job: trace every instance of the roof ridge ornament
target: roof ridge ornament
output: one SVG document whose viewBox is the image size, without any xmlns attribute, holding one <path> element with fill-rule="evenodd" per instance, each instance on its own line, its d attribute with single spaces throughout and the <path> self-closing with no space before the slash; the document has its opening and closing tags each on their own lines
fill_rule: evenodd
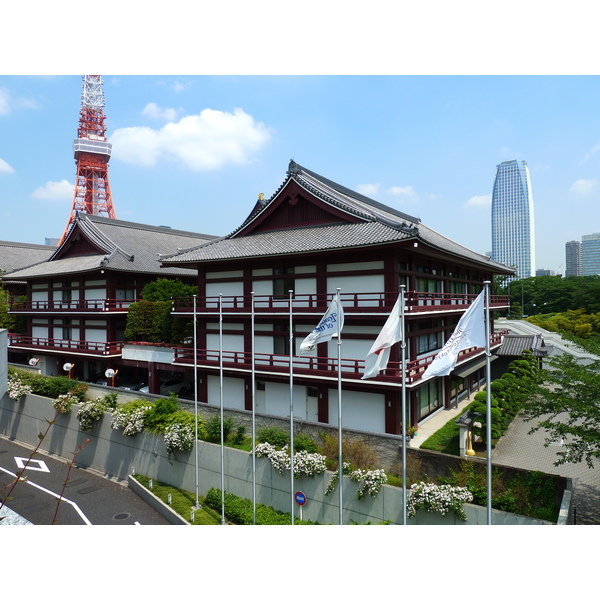
<svg viewBox="0 0 600 600">
<path fill-rule="evenodd" d="M 301 172 L 301 167 L 292 159 L 291 158 L 289 165 L 287 173 L 289 175 L 300 174 Z"/>
</svg>

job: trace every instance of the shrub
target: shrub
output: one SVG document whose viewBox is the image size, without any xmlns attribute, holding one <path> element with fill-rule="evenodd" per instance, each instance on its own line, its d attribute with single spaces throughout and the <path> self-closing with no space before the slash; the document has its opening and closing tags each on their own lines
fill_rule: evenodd
<svg viewBox="0 0 600 600">
<path fill-rule="evenodd" d="M 78 397 L 70 393 L 60 395 L 58 398 L 52 400 L 52 406 L 61 413 L 64 414 L 70 413 L 73 404 L 79 401 Z"/>
<path fill-rule="evenodd" d="M 209 419 L 205 427 L 206 437 L 209 442 L 220 442 L 221 438 L 221 422 L 220 415 L 215 415 Z M 235 424 L 233 417 L 228 417 L 223 420 L 223 443 L 227 440 Z"/>
<path fill-rule="evenodd" d="M 185 452 L 191 450 L 194 444 L 196 426 L 194 420 L 194 415 L 185 411 L 176 411 L 172 416 L 164 431 L 164 438 L 166 449 L 169 454 L 173 454 L 176 450 Z M 203 425 L 199 416 L 198 418 L 198 436 L 200 437 L 203 433 Z"/>
<path fill-rule="evenodd" d="M 172 419 L 174 414 L 179 410 L 179 404 L 176 395 L 171 393 L 168 398 L 161 397 L 154 402 L 151 410 L 146 414 L 145 418 L 146 428 L 153 433 L 163 433 L 166 427 Z"/>
<path fill-rule="evenodd" d="M 76 379 L 70 379 L 65 376 L 47 376 L 35 373 L 20 370 L 13 367 L 9 367 L 9 377 L 14 377 L 31 388 L 31 393 L 51 398 L 55 398 L 66 393 L 70 393 L 78 397 L 79 400 L 83 400 L 88 389 L 87 384 Z"/>
<path fill-rule="evenodd" d="M 465 487 L 457 487 L 449 485 L 438 485 L 431 483 L 420 482 L 411 486 L 407 503 L 407 517 L 415 517 L 417 509 L 424 509 L 430 512 L 435 510 L 445 516 L 452 509 L 458 518 L 466 521 L 466 517 L 463 506 L 464 502 L 470 502 L 474 499 L 472 495 Z"/>
<path fill-rule="evenodd" d="M 344 437 L 342 441 L 342 448 L 343 462 L 348 462 L 355 469 L 369 469 L 377 465 L 377 454 L 368 444 L 361 440 Z M 339 440 L 338 436 L 326 434 L 321 434 L 321 451 L 326 457 L 328 466 L 333 469 L 338 469 Z"/>
<path fill-rule="evenodd" d="M 281 448 L 284 446 L 289 445 L 290 441 L 289 432 L 276 427 L 266 427 L 258 430 L 256 435 L 258 443 L 267 443 L 276 448 Z"/>
<path fill-rule="evenodd" d="M 88 431 L 92 429 L 97 421 L 102 417 L 107 407 L 106 406 L 103 398 L 97 398 L 82 403 L 77 413 L 77 418 L 80 422 L 80 427 L 82 431 Z"/>
<path fill-rule="evenodd" d="M 253 525 L 253 504 L 251 500 L 241 498 L 225 491 L 224 498 L 224 505 L 225 517 L 232 522 L 242 525 Z M 257 525 L 291 525 L 291 515 L 261 504 L 256 504 L 256 521 Z M 205 497 L 205 504 L 212 509 L 220 512 L 222 507 L 222 502 L 223 496 L 221 490 L 216 488 L 211 488 L 207 493 Z M 294 519 L 294 524 L 317 524 L 311 521 L 305 521 Z"/>
<path fill-rule="evenodd" d="M 246 436 L 246 427 L 243 425 L 241 425 L 237 427 L 233 442 L 235 445 L 239 446 L 243 444 Z"/>
<path fill-rule="evenodd" d="M 153 406 L 149 401 L 139 399 L 127 403 L 115 409 L 111 426 L 114 429 L 123 429 L 123 435 L 131 436 L 144 431 L 146 424 L 146 415 L 152 410 Z"/>
<path fill-rule="evenodd" d="M 297 452 L 304 451 L 308 453 L 319 453 L 320 449 L 316 442 L 309 436 L 305 434 L 300 434 L 294 437 L 294 451 Z"/>
<path fill-rule="evenodd" d="M 108 410 L 115 410 L 118 405 L 118 393 L 116 392 L 113 392 L 106 394 L 103 401 Z"/>
<path fill-rule="evenodd" d="M 8 380 L 7 387 L 8 397 L 16 401 L 17 401 L 26 395 L 32 392 L 32 387 L 24 383 L 17 377 L 11 376 Z"/>
</svg>

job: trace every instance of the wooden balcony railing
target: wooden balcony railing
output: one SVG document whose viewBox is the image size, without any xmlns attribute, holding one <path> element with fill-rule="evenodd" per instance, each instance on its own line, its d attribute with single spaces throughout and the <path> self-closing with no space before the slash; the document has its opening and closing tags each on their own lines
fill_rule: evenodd
<svg viewBox="0 0 600 600">
<path fill-rule="evenodd" d="M 441 312 L 466 310 L 478 295 L 474 294 L 434 293 L 412 291 L 405 294 L 405 309 L 407 314 L 422 312 Z M 340 293 L 340 299 L 345 313 L 374 314 L 391 312 L 399 294 L 382 292 L 362 293 Z M 226 313 L 249 314 L 252 310 L 252 296 L 211 296 L 196 298 L 196 313 L 201 314 L 216 314 L 221 310 Z M 302 314 L 324 312 L 336 294 L 295 294 L 292 298 L 292 313 Z M 254 311 L 258 314 L 289 314 L 289 297 L 272 295 L 254 295 Z M 173 312 L 177 314 L 192 314 L 194 310 L 194 298 L 174 298 L 173 303 Z M 490 308 L 495 309 L 509 308 L 509 296 L 490 295 Z"/>
<path fill-rule="evenodd" d="M 336 377 L 338 368 L 338 358 L 329 358 L 298 356 L 292 356 L 293 363 L 292 368 L 295 375 L 330 377 Z M 288 374 L 290 370 L 290 357 L 286 355 L 263 354 L 255 353 L 254 358 L 254 366 L 257 371 L 268 371 L 273 373 Z M 232 368 L 252 371 L 252 353 L 239 351 L 223 351 L 223 369 Z M 415 383 L 421 378 L 424 371 L 433 360 L 434 356 L 427 357 L 408 362 L 406 366 L 406 380 L 407 384 Z M 361 379 L 364 372 L 364 359 L 341 359 L 340 364 L 342 375 L 345 379 Z M 219 350 L 198 349 L 196 353 L 196 361 L 198 366 L 220 367 Z M 382 371 L 376 380 L 390 382 L 399 382 L 402 366 L 400 362 L 389 362 L 386 370 Z M 187 347 L 175 347 L 174 352 L 174 360 L 175 364 L 194 366 L 194 349 Z M 482 348 L 470 348 L 459 353 L 458 364 L 482 352 Z M 502 336 L 508 334 L 508 329 L 496 332 L 490 336 L 490 348 L 497 347 L 501 342 Z"/>
<path fill-rule="evenodd" d="M 124 342 L 100 342 L 37 337 L 9 333 L 9 347 L 27 348 L 32 350 L 59 351 L 78 353 L 92 354 L 100 356 L 114 356 L 121 355 Z"/>
<path fill-rule="evenodd" d="M 130 305 L 136 301 L 132 299 L 89 299 L 85 300 L 74 300 L 70 301 L 48 300 L 17 301 L 12 303 L 9 311 L 14 314 L 37 312 L 43 313 L 52 312 L 68 313 L 83 312 L 89 313 L 108 312 L 127 312 Z"/>
</svg>

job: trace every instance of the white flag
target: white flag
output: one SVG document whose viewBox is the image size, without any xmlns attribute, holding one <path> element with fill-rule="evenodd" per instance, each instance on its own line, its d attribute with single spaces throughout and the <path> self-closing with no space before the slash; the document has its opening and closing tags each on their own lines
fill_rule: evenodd
<svg viewBox="0 0 600 600">
<path fill-rule="evenodd" d="M 377 376 L 380 370 L 386 369 L 389 358 L 391 346 L 402 340 L 402 324 L 400 316 L 400 309 L 401 295 L 399 295 L 391 313 L 365 359 L 365 370 L 362 379 L 365 379 Z"/>
<path fill-rule="evenodd" d="M 317 326 L 302 342 L 299 349 L 300 354 L 314 351 L 316 344 L 328 341 L 337 336 L 338 328 L 338 320 L 340 333 L 344 323 L 344 314 L 341 302 L 339 304 L 337 295 L 332 301 L 328 309 Z"/>
<path fill-rule="evenodd" d="M 459 351 L 473 347 L 486 347 L 486 336 L 484 303 L 485 291 L 482 291 L 477 298 L 463 315 L 459 321 L 452 335 L 423 374 L 421 381 L 436 376 L 446 376 L 456 367 Z"/>
</svg>

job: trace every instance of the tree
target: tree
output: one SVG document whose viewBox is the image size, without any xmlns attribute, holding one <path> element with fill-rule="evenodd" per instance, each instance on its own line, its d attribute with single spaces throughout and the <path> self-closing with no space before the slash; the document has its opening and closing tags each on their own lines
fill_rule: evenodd
<svg viewBox="0 0 600 600">
<path fill-rule="evenodd" d="M 141 293 L 143 299 L 150 302 L 163 301 L 169 301 L 173 298 L 191 297 L 197 293 L 197 287 L 192 285 L 184 284 L 181 280 L 177 279 L 160 278 L 145 285 Z"/>
<path fill-rule="evenodd" d="M 178 279 L 161 278 L 147 284 L 143 289 L 141 295 L 143 299 L 131 304 L 128 311 L 125 333 L 125 338 L 130 341 L 140 341 L 160 343 L 180 343 L 193 335 L 193 320 L 180 318 L 174 320 L 171 310 L 171 298 L 180 297 L 189 297 L 198 292 L 197 288 L 183 283 Z"/>
<path fill-rule="evenodd" d="M 544 429 L 547 435 L 545 447 L 555 442 L 564 442 L 564 450 L 557 453 L 559 457 L 554 464 L 577 463 L 585 460 L 589 467 L 593 468 L 593 459 L 600 456 L 600 360 L 587 365 L 568 354 L 562 354 L 548 360 L 547 369 L 543 371 L 543 381 L 535 394 L 530 395 L 524 406 L 524 412 L 527 421 L 539 420 L 529 433 Z"/>
</svg>

